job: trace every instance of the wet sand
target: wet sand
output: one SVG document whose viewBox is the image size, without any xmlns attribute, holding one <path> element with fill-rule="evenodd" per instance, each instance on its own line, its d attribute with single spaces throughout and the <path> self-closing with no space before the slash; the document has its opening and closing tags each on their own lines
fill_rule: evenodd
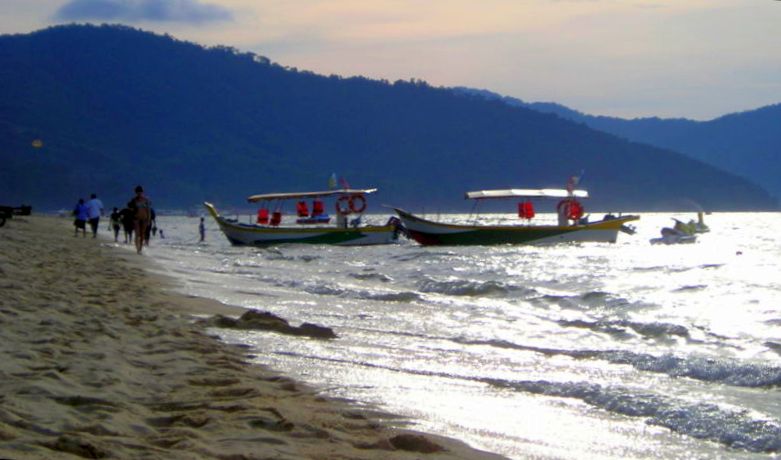
<svg viewBox="0 0 781 460">
<path fill-rule="evenodd" d="M 322 397 L 317 390 L 262 367 L 248 364 L 245 349 L 220 342 L 192 320 L 192 314 L 239 315 L 243 310 L 211 301 L 171 293 L 169 281 L 150 274 L 151 261 L 105 239 L 74 237 L 70 220 L 43 216 L 13 217 L 0 231 L 0 458 L 21 459 L 55 458 L 264 459 L 497 459 L 501 457 L 478 451 L 458 441 L 398 428 L 404 421 L 351 403 Z"/>
</svg>

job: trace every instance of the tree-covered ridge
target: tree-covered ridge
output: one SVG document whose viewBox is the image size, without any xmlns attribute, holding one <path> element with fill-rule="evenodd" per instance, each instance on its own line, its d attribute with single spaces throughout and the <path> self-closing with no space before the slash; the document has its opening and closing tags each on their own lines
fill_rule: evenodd
<svg viewBox="0 0 781 460">
<path fill-rule="evenodd" d="M 586 124 L 590 127 L 624 138 L 676 151 L 757 182 L 777 197 L 781 197 L 781 146 L 781 104 L 773 104 L 752 110 L 729 114 L 707 121 L 695 121 L 682 118 L 666 119 L 656 117 L 629 119 L 586 114 L 555 103 L 530 103 L 484 91 L 460 88 L 456 91 L 472 95 L 478 94 L 489 99 L 499 99 L 511 105 L 526 107 L 545 113 L 555 114 L 564 119 Z"/>
<path fill-rule="evenodd" d="M 332 172 L 347 177 L 352 186 L 379 186 L 379 202 L 415 208 L 463 210 L 463 192 L 470 189 L 563 186 L 569 176 L 586 170 L 586 184 L 594 197 L 591 207 L 635 209 L 680 208 L 694 202 L 711 209 L 767 209 L 776 203 L 755 184 L 671 151 L 629 142 L 552 115 L 479 97 L 467 97 L 417 81 L 387 81 L 319 75 L 278 65 L 263 57 L 226 47 L 206 47 L 122 26 L 69 25 L 50 28 L 30 34 L 0 36 L 0 200 L 55 208 L 68 206 L 79 196 L 96 190 L 108 203 L 121 202 L 136 183 L 144 184 L 161 207 L 186 207 L 205 200 L 240 206 L 247 195 L 264 192 L 321 189 Z M 31 148 L 31 139 L 42 139 L 44 148 Z"/>
</svg>

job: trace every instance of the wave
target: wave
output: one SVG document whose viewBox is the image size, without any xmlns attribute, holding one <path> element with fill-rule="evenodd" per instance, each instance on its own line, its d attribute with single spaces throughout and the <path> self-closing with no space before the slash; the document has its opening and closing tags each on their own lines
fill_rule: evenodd
<svg viewBox="0 0 781 460">
<path fill-rule="evenodd" d="M 633 266 L 632 271 L 639 272 L 648 272 L 665 271 L 669 269 L 669 267 L 661 265 L 656 265 L 658 266 L 638 267 L 634 267 Z"/>
<path fill-rule="evenodd" d="M 596 303 L 601 303 L 606 301 L 610 298 L 610 294 L 608 292 L 600 291 L 589 291 L 579 296 L 581 300 L 591 303 L 591 302 Z"/>
<path fill-rule="evenodd" d="M 600 321 L 596 322 L 591 322 L 583 320 L 559 320 L 558 322 L 561 326 L 568 327 L 587 329 L 595 332 L 604 333 L 609 335 L 616 339 L 628 340 L 634 337 L 626 328 L 618 326 L 609 322 L 604 322 Z"/>
<path fill-rule="evenodd" d="M 660 373 L 677 378 L 683 377 L 706 382 L 717 383 L 740 387 L 757 388 L 768 388 L 781 386 L 781 367 L 751 363 L 743 363 L 736 360 L 693 356 L 683 358 L 668 354 L 657 356 L 620 350 L 566 350 L 528 346 L 502 340 L 471 340 L 459 337 L 451 340 L 457 343 L 468 345 L 478 345 L 535 352 L 549 356 L 566 356 L 577 359 L 594 359 L 606 361 L 612 364 L 629 365 L 640 371 Z"/>
<path fill-rule="evenodd" d="M 264 262 L 256 259 L 242 259 L 240 258 L 233 261 L 232 264 L 233 267 L 246 267 L 259 268 L 264 266 Z"/>
<path fill-rule="evenodd" d="M 533 289 L 516 286 L 492 280 L 486 281 L 453 279 L 443 280 L 438 280 L 431 278 L 426 278 L 418 283 L 418 288 L 421 292 L 428 293 L 443 294 L 455 296 L 467 296 L 471 297 L 484 296 L 504 296 L 514 292 L 519 292 L 523 294 L 527 294 L 535 292 Z"/>
<path fill-rule="evenodd" d="M 292 290 L 305 292 L 310 294 L 334 296 L 338 296 L 343 295 L 348 292 L 346 289 L 326 283 L 307 283 L 294 280 L 277 280 L 276 285 L 280 287 L 290 288 Z"/>
<path fill-rule="evenodd" d="M 398 292 L 388 292 L 380 293 L 362 292 L 358 293 L 357 297 L 362 299 L 393 302 L 411 302 L 421 300 L 420 294 L 410 291 L 402 291 Z"/>
<path fill-rule="evenodd" d="M 774 342 L 770 341 L 764 343 L 764 345 L 768 347 L 771 350 L 781 355 L 781 343 Z"/>
<path fill-rule="evenodd" d="M 671 291 L 674 292 L 679 292 L 700 291 L 705 289 L 709 286 L 701 284 L 697 284 L 699 285 L 686 285 L 673 290 Z"/>
<path fill-rule="evenodd" d="M 726 264 L 720 263 L 713 263 L 711 264 L 704 264 L 697 267 L 698 268 L 705 269 L 709 269 L 720 268 Z"/>
<path fill-rule="evenodd" d="M 355 279 L 361 280 L 372 281 L 379 281 L 385 283 L 393 281 L 393 278 L 387 275 L 378 273 L 351 273 L 347 275 Z"/>
<path fill-rule="evenodd" d="M 632 302 L 625 298 L 607 292 L 595 290 L 576 295 L 554 294 L 545 294 L 529 300 L 537 304 L 553 304 L 565 308 L 576 309 L 591 308 L 626 309 L 629 307 L 642 307 L 646 305 L 642 303 Z"/>
<path fill-rule="evenodd" d="M 633 267 L 632 271 L 641 273 L 648 272 L 678 273 L 686 272 L 691 270 L 706 269 L 716 269 L 721 268 L 725 264 L 715 263 L 704 264 L 693 266 L 667 266 L 663 265 L 642 267 Z"/>
<path fill-rule="evenodd" d="M 265 261 L 296 261 L 297 257 L 295 256 L 285 255 L 281 253 L 275 252 L 271 252 L 265 255 Z"/>
<path fill-rule="evenodd" d="M 714 404 L 702 403 L 689 403 L 669 397 L 651 393 L 637 393 L 629 389 L 582 382 L 518 381 L 510 381 L 494 379 L 484 379 L 485 382 L 497 387 L 553 397 L 570 398 L 578 399 L 590 405 L 618 414 L 635 417 L 645 417 L 648 424 L 664 427 L 678 433 L 700 439 L 714 441 L 733 448 L 757 452 L 772 453 L 781 452 L 781 426 L 778 421 L 752 418 L 750 412 L 727 410 Z"/>
<path fill-rule="evenodd" d="M 629 338 L 634 336 L 627 331 L 631 330 L 640 335 L 647 338 L 658 339 L 665 339 L 674 336 L 690 339 L 690 334 L 688 329 L 683 326 L 667 323 L 645 323 L 626 321 L 600 321 L 592 322 L 581 320 L 559 320 L 559 324 L 566 327 L 574 327 L 593 330 L 594 331 L 607 333 L 617 337 Z"/>
<path fill-rule="evenodd" d="M 457 253 L 452 252 L 438 251 L 433 251 L 424 249 L 422 250 L 419 249 L 414 252 L 402 254 L 394 255 L 389 258 L 401 262 L 405 262 L 414 261 L 420 259 L 432 259 L 445 257 L 448 258 L 453 256 Z"/>
<path fill-rule="evenodd" d="M 556 382 L 543 380 L 529 381 L 520 381 L 461 375 L 420 369 L 401 368 L 385 364 L 331 357 L 317 356 L 287 351 L 275 351 L 274 354 L 368 368 L 380 369 L 409 374 L 479 382 L 499 388 L 551 397 L 578 399 L 592 406 L 609 412 L 626 416 L 644 418 L 648 424 L 663 427 L 680 434 L 695 438 L 717 442 L 729 447 L 752 452 L 773 453 L 781 452 L 781 424 L 776 420 L 752 417 L 752 412 L 744 410 L 732 410 L 708 403 L 694 403 L 650 392 L 639 392 L 635 389 L 584 382 Z"/>
<path fill-rule="evenodd" d="M 278 298 L 279 296 L 275 294 L 268 293 L 267 291 L 259 291 L 241 290 L 237 290 L 236 293 L 247 295 L 254 297 L 274 298 Z"/>
<path fill-rule="evenodd" d="M 324 283 L 316 284 L 290 280 L 285 281 L 277 281 L 277 286 L 283 287 L 311 294 L 326 296 L 332 296 L 370 300 L 393 302 L 411 302 L 421 300 L 421 295 L 413 291 L 375 291 L 348 289 L 334 284 Z"/>
<path fill-rule="evenodd" d="M 629 364 L 639 370 L 666 374 L 673 377 L 685 377 L 701 381 L 719 383 L 734 386 L 756 388 L 760 387 L 767 388 L 781 386 L 781 367 L 750 363 L 744 363 L 731 359 L 716 359 L 707 357 L 693 356 L 683 358 L 668 354 L 659 356 L 622 351 L 598 351 L 596 352 L 577 352 L 583 357 L 591 357 L 606 360 L 615 364 Z"/>
</svg>

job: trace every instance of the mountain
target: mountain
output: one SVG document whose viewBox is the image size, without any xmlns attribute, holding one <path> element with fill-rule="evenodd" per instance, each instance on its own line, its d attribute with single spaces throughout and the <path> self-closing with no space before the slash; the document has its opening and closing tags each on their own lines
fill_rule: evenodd
<svg viewBox="0 0 781 460">
<path fill-rule="evenodd" d="M 122 26 L 69 25 L 50 28 L 28 34 L 0 36 L 0 204 L 30 203 L 39 208 L 70 208 L 77 198 L 96 191 L 107 206 L 120 205 L 130 198 L 134 185 L 143 184 L 159 208 L 187 208 L 206 199 L 227 206 L 246 206 L 244 197 L 257 193 L 322 189 L 333 171 L 348 179 L 352 187 L 379 186 L 381 195 L 373 201 L 375 211 L 380 203 L 432 210 L 466 209 L 462 194 L 467 190 L 510 187 L 562 187 L 570 175 L 586 171 L 584 184 L 594 197 L 589 208 L 634 210 L 706 208 L 710 210 L 773 209 L 778 205 L 769 194 L 751 182 L 671 151 L 628 141 L 552 115 L 475 96 L 454 94 L 450 89 L 432 87 L 421 81 L 377 81 L 359 77 L 322 76 L 273 63 L 264 57 L 226 47 L 206 47 Z"/>
<path fill-rule="evenodd" d="M 775 104 L 749 111 L 725 115 L 709 121 L 695 121 L 682 118 L 674 119 L 648 118 L 625 119 L 614 117 L 589 115 L 555 103 L 530 103 L 514 98 L 504 97 L 488 91 L 459 88 L 458 92 L 479 95 L 492 100 L 501 100 L 511 105 L 533 109 L 545 113 L 557 114 L 561 118 L 585 124 L 590 127 L 636 142 L 645 143 L 683 153 L 691 157 L 754 181 L 777 197 L 781 197 L 781 120 L 781 104 Z"/>
</svg>

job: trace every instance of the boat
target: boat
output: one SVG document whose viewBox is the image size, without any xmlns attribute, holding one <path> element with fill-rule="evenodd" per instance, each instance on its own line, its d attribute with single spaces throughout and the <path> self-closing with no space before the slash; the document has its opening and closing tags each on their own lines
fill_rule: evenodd
<svg viewBox="0 0 781 460">
<path fill-rule="evenodd" d="M 691 234 L 669 227 L 664 227 L 661 231 L 661 237 L 649 239 L 651 244 L 664 244 L 668 245 L 673 244 L 688 244 L 695 243 L 697 239 L 696 235 Z"/>
<path fill-rule="evenodd" d="M 519 189 L 487 190 L 467 192 L 465 198 L 476 200 L 475 207 L 481 200 L 494 199 L 524 199 L 518 205 L 518 216 L 521 222 L 517 224 L 491 225 L 478 223 L 466 224 L 445 223 L 425 219 L 399 208 L 394 208 L 410 238 L 423 245 L 486 245 L 509 244 L 545 244 L 569 242 L 615 242 L 619 232 L 633 233 L 635 229 L 625 224 L 640 219 L 635 215 L 619 215 L 607 214 L 601 220 L 590 222 L 584 214 L 584 208 L 578 199 L 588 198 L 588 191 L 567 189 Z M 532 199 L 559 199 L 556 209 L 558 218 L 557 224 L 532 224 L 535 214 Z"/>
<path fill-rule="evenodd" d="M 675 223 L 673 227 L 665 227 L 660 230 L 661 237 L 650 239 L 650 244 L 686 244 L 695 243 L 697 239 L 696 233 L 705 233 L 710 230 L 705 224 L 701 213 L 698 213 L 698 222 L 690 220 L 687 224 L 677 219 L 673 218 Z"/>
<path fill-rule="evenodd" d="M 204 206 L 217 223 L 229 241 L 234 245 L 264 246 L 291 243 L 325 244 L 345 246 L 357 246 L 396 243 L 403 229 L 398 218 L 392 216 L 385 225 L 362 225 L 362 217 L 367 205 L 366 196 L 377 191 L 377 189 L 356 189 L 344 188 L 334 190 L 291 193 L 275 193 L 255 195 L 246 198 L 251 203 L 261 203 L 255 222 L 245 223 L 220 215 L 214 205 L 204 201 Z M 282 205 L 288 200 L 297 200 L 295 217 L 295 221 L 282 214 Z M 335 219 L 327 214 L 323 202 L 323 198 L 335 198 Z M 310 211 L 306 200 L 312 200 L 312 207 Z"/>
</svg>

